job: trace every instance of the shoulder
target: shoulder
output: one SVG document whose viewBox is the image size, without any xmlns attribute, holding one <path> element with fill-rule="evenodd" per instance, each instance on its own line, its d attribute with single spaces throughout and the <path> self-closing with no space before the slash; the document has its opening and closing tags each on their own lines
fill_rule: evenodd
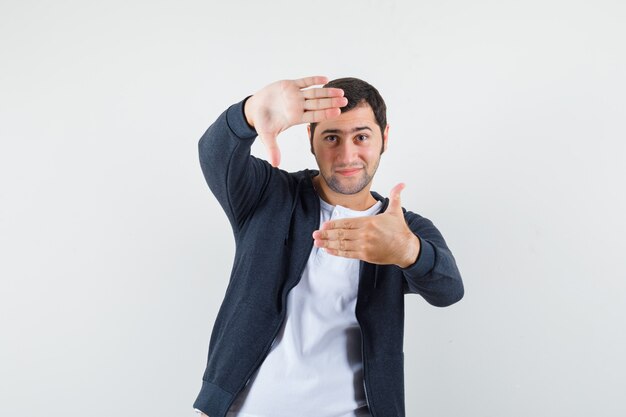
<svg viewBox="0 0 626 417">
<path fill-rule="evenodd" d="M 279 200 L 284 205 L 287 201 L 296 198 L 301 198 L 309 192 L 314 193 L 313 183 L 310 176 L 315 175 L 316 171 L 306 169 L 295 172 L 289 172 L 279 168 L 271 167 L 267 162 L 263 160 L 269 167 L 270 173 L 267 184 L 263 187 L 262 194 L 262 199 L 275 201 Z"/>
</svg>

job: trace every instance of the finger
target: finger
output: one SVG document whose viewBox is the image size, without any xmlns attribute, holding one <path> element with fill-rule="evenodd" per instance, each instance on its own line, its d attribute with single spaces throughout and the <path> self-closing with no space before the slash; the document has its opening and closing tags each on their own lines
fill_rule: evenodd
<svg viewBox="0 0 626 417">
<path fill-rule="evenodd" d="M 302 116 L 301 123 L 315 123 L 334 118 L 340 115 L 342 111 L 337 107 L 333 107 L 335 108 L 331 108 L 323 110 L 305 111 Z"/>
<path fill-rule="evenodd" d="M 280 150 L 277 143 L 276 136 L 266 135 L 261 135 L 260 137 L 266 149 L 268 155 L 268 159 L 271 165 L 275 167 L 279 166 L 281 159 L 281 155 Z"/>
<path fill-rule="evenodd" d="M 327 83 L 328 81 L 328 77 L 324 76 L 309 76 L 311 77 L 306 77 L 298 79 L 293 80 L 298 87 L 300 88 L 304 88 L 316 85 L 322 85 Z"/>
<path fill-rule="evenodd" d="M 328 221 L 323 224 L 320 230 L 345 229 L 357 229 L 361 228 L 364 222 L 368 221 L 368 217 L 358 217 L 356 218 L 350 218 Z"/>
<path fill-rule="evenodd" d="M 390 198 L 389 208 L 388 206 L 387 212 L 394 213 L 398 213 L 402 214 L 401 197 L 401 192 L 405 187 L 405 183 L 400 183 L 395 186 L 391 189 L 389 200 Z"/>
<path fill-rule="evenodd" d="M 349 103 L 346 97 L 337 97 L 335 98 L 311 99 L 305 100 L 304 109 L 307 110 L 321 110 L 331 108 L 337 108 L 345 106 Z"/>
<path fill-rule="evenodd" d="M 357 241 L 343 240 L 315 240 L 314 245 L 319 248 L 346 251 L 357 251 L 361 248 L 358 246 L 362 245 Z"/>
<path fill-rule="evenodd" d="M 363 257 L 361 253 L 357 251 L 342 250 L 336 249 L 324 249 L 327 253 L 331 255 L 336 256 L 353 259 L 363 259 Z"/>
<path fill-rule="evenodd" d="M 311 99 L 331 97 L 344 97 L 344 90 L 337 88 L 313 88 L 311 89 L 303 90 L 302 93 L 305 99 Z"/>
<path fill-rule="evenodd" d="M 358 240 L 360 237 L 360 231 L 353 229 L 330 229 L 328 230 L 318 230 L 313 233 L 313 238 L 317 240 Z"/>
</svg>

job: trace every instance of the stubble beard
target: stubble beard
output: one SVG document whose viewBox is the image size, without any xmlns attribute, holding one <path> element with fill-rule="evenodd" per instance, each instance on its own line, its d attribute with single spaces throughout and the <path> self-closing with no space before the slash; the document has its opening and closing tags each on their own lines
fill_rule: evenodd
<svg viewBox="0 0 626 417">
<path fill-rule="evenodd" d="M 374 166 L 371 173 L 369 172 L 367 164 L 363 164 L 362 174 L 358 181 L 352 184 L 346 184 L 339 179 L 339 174 L 332 175 L 328 175 L 320 170 L 320 174 L 330 189 L 337 193 L 345 195 L 353 195 L 360 192 L 370 184 L 377 169 L 380 161 L 380 156 Z M 341 169 L 350 168 L 350 166 L 343 166 L 337 167 L 334 169 Z"/>
</svg>

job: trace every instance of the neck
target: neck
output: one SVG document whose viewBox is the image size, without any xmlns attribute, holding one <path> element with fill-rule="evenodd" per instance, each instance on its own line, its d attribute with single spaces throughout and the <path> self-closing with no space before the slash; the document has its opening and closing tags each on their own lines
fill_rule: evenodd
<svg viewBox="0 0 626 417">
<path fill-rule="evenodd" d="M 334 206 L 339 205 L 357 211 L 363 211 L 368 209 L 374 205 L 377 201 L 370 193 L 370 189 L 371 183 L 358 193 L 349 195 L 338 193 L 329 188 L 319 173 L 318 175 L 312 178 L 313 184 L 319 196 L 328 203 Z"/>
</svg>

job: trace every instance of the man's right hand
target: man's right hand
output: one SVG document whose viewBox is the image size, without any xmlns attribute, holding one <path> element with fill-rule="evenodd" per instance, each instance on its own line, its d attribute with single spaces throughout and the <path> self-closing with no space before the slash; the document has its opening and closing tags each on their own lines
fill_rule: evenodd
<svg viewBox="0 0 626 417">
<path fill-rule="evenodd" d="M 343 97 L 343 90 L 336 88 L 319 88 L 305 89 L 315 85 L 322 85 L 328 82 L 327 76 L 313 76 L 294 80 L 283 80 L 275 82 L 263 88 L 248 99 L 245 104 L 244 111 L 248 123 L 254 128 L 267 149 L 270 163 L 275 167 L 279 166 L 281 156 L 276 139 L 279 134 L 290 127 L 298 124 L 318 122 L 339 116 L 341 112 L 340 107 L 346 106 L 348 102 L 347 98 Z"/>
</svg>

